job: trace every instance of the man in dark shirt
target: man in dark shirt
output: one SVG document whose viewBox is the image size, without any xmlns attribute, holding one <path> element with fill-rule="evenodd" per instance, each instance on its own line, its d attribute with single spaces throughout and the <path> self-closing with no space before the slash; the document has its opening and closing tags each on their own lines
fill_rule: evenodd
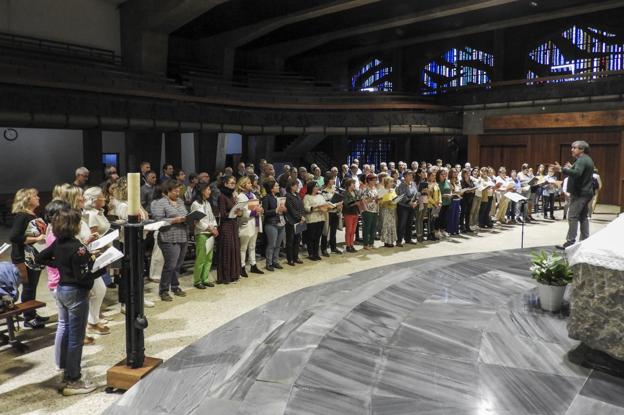
<svg viewBox="0 0 624 415">
<path fill-rule="evenodd" d="M 162 170 L 162 174 L 160 178 L 160 183 L 164 183 L 166 181 L 174 178 L 174 167 L 171 163 L 166 163 L 165 165 L 164 163 Z"/>
<path fill-rule="evenodd" d="M 571 147 L 571 154 L 577 160 L 572 164 L 568 162 L 563 168 L 557 163 L 555 163 L 555 170 L 562 172 L 568 176 L 568 181 L 567 190 L 570 195 L 568 211 L 568 224 L 569 226 L 565 244 L 556 246 L 559 249 L 564 249 L 574 244 L 576 240 L 579 225 L 580 223 L 581 241 L 589 237 L 588 203 L 590 202 L 593 196 L 593 177 L 594 165 L 593 161 L 589 155 L 589 144 L 584 141 L 574 141 Z"/>
<path fill-rule="evenodd" d="M 146 174 L 146 184 L 142 185 L 140 190 L 141 204 L 144 209 L 151 215 L 151 203 L 153 199 L 154 195 L 154 188 L 156 184 L 156 172 L 151 171 Z"/>
</svg>

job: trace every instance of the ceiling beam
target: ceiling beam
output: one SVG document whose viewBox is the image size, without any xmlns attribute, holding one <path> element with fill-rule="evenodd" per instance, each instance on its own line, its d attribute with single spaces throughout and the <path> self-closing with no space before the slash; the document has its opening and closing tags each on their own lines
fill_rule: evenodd
<svg viewBox="0 0 624 415">
<path fill-rule="evenodd" d="M 408 46 L 480 33 L 543 22 L 584 14 L 609 10 L 621 7 L 624 7 L 624 0 L 611 0 L 602 2 L 585 4 L 554 11 L 545 12 L 517 18 L 514 18 L 487 23 L 425 35 L 356 48 L 352 48 L 345 50 L 315 55 L 315 59 L 321 56 L 326 59 L 332 59 L 347 60 L 353 57 L 372 53 L 382 49 L 386 51 L 390 49 Z"/>
<path fill-rule="evenodd" d="M 168 34 L 174 31 L 217 6 L 229 0 L 128 0 L 120 5 L 120 12 L 122 19 L 122 25 L 124 21 L 135 26 L 134 30 L 147 31 L 151 31 Z"/>
<path fill-rule="evenodd" d="M 274 18 L 265 20 L 251 25 L 242 27 L 200 39 L 203 44 L 209 43 L 220 47 L 231 48 L 237 48 L 276 30 L 288 25 L 297 23 L 331 14 L 347 11 L 359 7 L 379 2 L 383 0 L 335 0 L 335 1 Z"/>
<path fill-rule="evenodd" d="M 522 0 L 486 0 L 482 1 L 468 0 L 464 0 L 459 2 L 409 14 L 400 17 L 387 19 L 353 27 L 280 43 L 259 49 L 257 53 L 276 55 L 286 58 L 293 56 L 335 40 L 403 26 L 480 10 L 512 3 L 516 3 Z"/>
</svg>

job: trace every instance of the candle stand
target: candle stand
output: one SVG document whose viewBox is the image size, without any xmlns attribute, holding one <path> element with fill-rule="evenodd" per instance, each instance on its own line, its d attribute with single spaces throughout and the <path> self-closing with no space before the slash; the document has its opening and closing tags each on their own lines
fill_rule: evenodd
<svg viewBox="0 0 624 415">
<path fill-rule="evenodd" d="M 125 317 L 126 339 L 126 358 L 107 371 L 107 392 L 118 390 L 125 391 L 132 386 L 162 363 L 163 360 L 144 356 L 144 331 L 148 326 L 148 322 L 144 313 L 143 260 L 144 254 L 143 249 L 143 223 L 138 215 L 129 215 L 127 223 L 123 224 L 124 240 L 124 269 L 127 289 L 125 297 L 126 311 Z M 135 195 L 129 195 L 129 199 Z"/>
</svg>

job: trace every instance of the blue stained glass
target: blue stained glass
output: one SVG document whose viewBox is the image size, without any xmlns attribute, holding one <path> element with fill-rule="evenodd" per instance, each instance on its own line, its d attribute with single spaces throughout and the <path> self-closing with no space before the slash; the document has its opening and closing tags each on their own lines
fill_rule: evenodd
<svg viewBox="0 0 624 415">
<path fill-rule="evenodd" d="M 485 84 L 490 82 L 490 76 L 488 72 L 490 69 L 486 70 L 474 67 L 474 61 L 482 62 L 492 69 L 494 64 L 494 58 L 492 54 L 467 47 L 462 49 L 453 48 L 443 54 L 440 58 L 441 63 L 434 59 L 424 67 L 423 72 L 424 95 L 436 94 L 443 88 L 450 88 L 471 85 L 476 85 Z"/>
<path fill-rule="evenodd" d="M 380 82 L 378 81 L 392 73 L 392 66 L 385 65 L 378 59 L 373 59 L 363 66 L 352 76 L 351 89 L 354 90 L 372 92 L 383 91 L 388 92 L 392 92 L 392 82 L 388 80 Z"/>
<path fill-rule="evenodd" d="M 622 70 L 622 61 L 623 45 L 616 43 L 617 39 L 616 34 L 592 27 L 579 27 L 575 25 L 565 31 L 560 35 L 565 39 L 569 40 L 576 49 L 580 50 L 583 55 L 593 55 L 589 57 L 581 57 L 577 59 L 573 56 L 568 57 L 549 40 L 528 53 L 530 59 L 541 66 L 549 67 L 549 71 L 538 74 L 533 71 L 528 71 L 527 78 L 534 79 L 540 76 L 551 76 L 567 74 L 588 73 L 593 73 L 610 70 L 615 71 Z M 550 80 L 545 82 L 561 82 L 574 81 L 574 78 L 556 80 Z M 611 42 L 608 38 L 613 38 Z"/>
</svg>

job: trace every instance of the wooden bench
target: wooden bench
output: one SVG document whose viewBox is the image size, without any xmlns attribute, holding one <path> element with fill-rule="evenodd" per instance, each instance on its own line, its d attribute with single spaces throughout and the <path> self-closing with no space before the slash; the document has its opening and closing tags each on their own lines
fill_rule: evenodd
<svg viewBox="0 0 624 415">
<path fill-rule="evenodd" d="M 25 312 L 35 310 L 46 306 L 46 303 L 35 300 L 31 300 L 26 302 L 15 304 L 15 308 L 12 309 L 0 314 L 0 319 L 6 319 L 8 337 L 2 333 L 0 333 L 0 345 L 9 344 L 15 349 L 21 352 L 27 351 L 28 347 L 15 338 L 15 334 L 14 317 L 15 317 Z"/>
</svg>

